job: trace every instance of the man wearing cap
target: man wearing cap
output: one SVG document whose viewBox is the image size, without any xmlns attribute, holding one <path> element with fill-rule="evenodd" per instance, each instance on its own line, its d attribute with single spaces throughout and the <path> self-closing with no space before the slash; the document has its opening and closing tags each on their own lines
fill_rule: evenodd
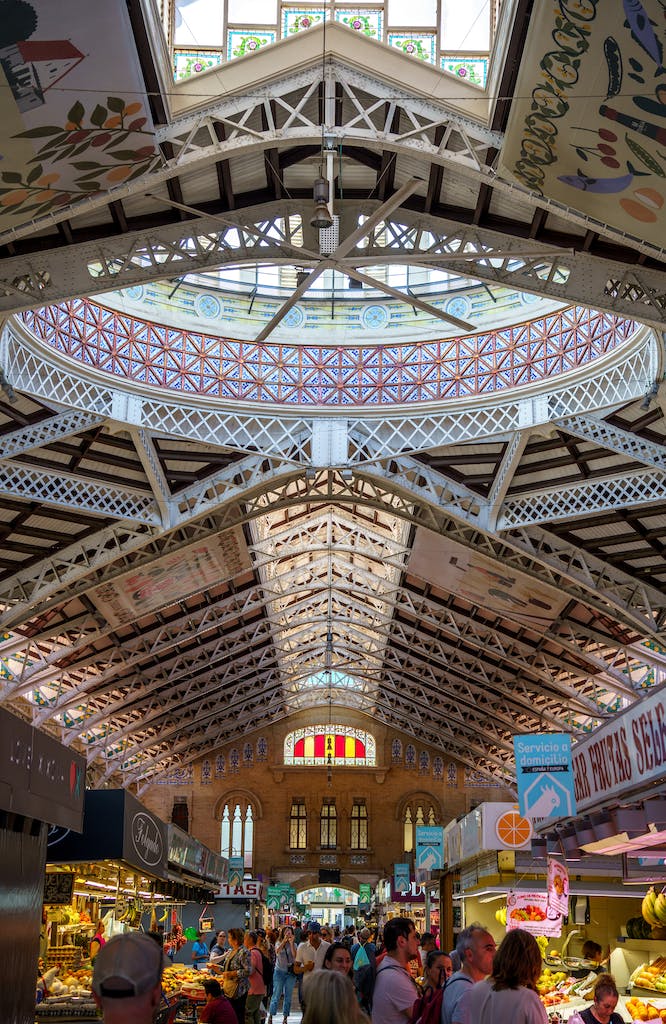
<svg viewBox="0 0 666 1024">
<path fill-rule="evenodd" d="M 313 970 L 323 968 L 325 955 L 330 943 L 321 939 L 321 928 L 318 922 L 313 921 L 308 924 L 307 939 L 298 946 L 294 966 L 295 974 L 306 974 Z"/>
<path fill-rule="evenodd" d="M 161 1000 L 161 978 L 165 960 L 162 950 L 151 937 L 143 933 L 133 932 L 111 938 L 98 953 L 94 961 L 92 987 L 94 999 L 102 1011 L 105 1024 L 151 1024 Z"/>
<path fill-rule="evenodd" d="M 304 1006 L 304 1000 L 300 984 L 304 976 L 308 975 L 311 971 L 323 968 L 325 955 L 330 943 L 321 939 L 321 928 L 318 922 L 312 920 L 307 927 L 307 939 L 298 945 L 294 966 L 294 972 L 297 976 L 299 981 L 299 999 L 302 1010 Z"/>
</svg>

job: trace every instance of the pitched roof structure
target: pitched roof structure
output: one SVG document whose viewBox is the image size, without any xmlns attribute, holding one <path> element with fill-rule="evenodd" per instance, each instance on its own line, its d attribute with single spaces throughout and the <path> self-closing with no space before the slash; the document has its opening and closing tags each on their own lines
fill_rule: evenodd
<svg viewBox="0 0 666 1024">
<path fill-rule="evenodd" d="M 112 782 L 141 791 L 164 774 L 241 735 L 300 710 L 331 705 L 339 722 L 350 707 L 512 785 L 514 734 L 557 730 L 580 738 L 666 678 L 666 426 L 663 385 L 666 264 L 648 232 L 630 234 L 616 217 L 660 207 L 652 178 L 626 210 L 609 191 L 595 213 L 528 187 L 500 168 L 513 137 L 511 115 L 521 57 L 541 27 L 530 3 L 504 3 L 486 92 L 332 21 L 176 84 L 169 82 L 151 6 L 129 6 L 145 90 L 140 115 L 129 96 L 96 111 L 83 94 L 61 149 L 56 135 L 32 135 L 41 171 L 0 182 L 0 307 L 5 317 L 0 350 L 0 692 L 6 705 L 86 753 L 91 786 Z M 311 224 L 313 179 L 322 174 L 330 190 L 331 226 L 323 231 Z M 47 160 L 69 164 L 71 183 L 58 202 Z M 117 148 L 119 130 L 144 144 Z"/>
</svg>

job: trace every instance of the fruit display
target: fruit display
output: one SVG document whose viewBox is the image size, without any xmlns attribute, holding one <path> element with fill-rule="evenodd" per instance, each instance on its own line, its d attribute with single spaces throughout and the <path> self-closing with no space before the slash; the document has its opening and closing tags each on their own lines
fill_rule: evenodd
<svg viewBox="0 0 666 1024">
<path fill-rule="evenodd" d="M 640 917 L 633 917 L 627 920 L 626 926 L 627 937 L 633 939 L 638 939 L 643 940 L 651 937 L 652 925 L 642 916 Z"/>
<path fill-rule="evenodd" d="M 507 908 L 506 904 L 495 911 L 495 918 L 498 923 L 504 927 L 506 926 L 507 920 Z"/>
<path fill-rule="evenodd" d="M 666 993 L 666 958 L 661 957 L 656 959 L 651 963 L 645 963 L 635 970 L 630 979 L 634 986 L 660 992 Z"/>
<path fill-rule="evenodd" d="M 652 1020 L 666 1022 L 666 1007 L 660 1009 L 650 1003 L 634 997 L 626 1000 L 626 1009 L 631 1015 L 632 1021 L 643 1021 Z"/>
<path fill-rule="evenodd" d="M 212 976 L 204 971 L 199 971 L 186 965 L 173 965 L 165 968 L 163 973 L 162 984 L 165 994 L 170 997 L 182 992 L 194 998 L 200 993 L 203 999 L 203 991 L 202 986 L 204 981 Z"/>
<path fill-rule="evenodd" d="M 90 996 L 91 992 L 92 971 L 90 967 L 73 970 L 67 967 L 56 967 L 49 968 L 38 980 L 37 987 L 44 997 L 57 997 Z"/>
<path fill-rule="evenodd" d="M 546 1007 L 551 1006 L 567 1001 L 575 979 L 569 977 L 566 971 L 553 971 L 545 966 L 536 984 L 536 989 L 542 1002 Z"/>
<path fill-rule="evenodd" d="M 666 934 L 666 892 L 663 890 L 657 894 L 655 887 L 651 885 L 642 901 L 641 912 L 643 918 L 652 928 L 650 935 L 655 938 L 663 938 Z"/>
</svg>

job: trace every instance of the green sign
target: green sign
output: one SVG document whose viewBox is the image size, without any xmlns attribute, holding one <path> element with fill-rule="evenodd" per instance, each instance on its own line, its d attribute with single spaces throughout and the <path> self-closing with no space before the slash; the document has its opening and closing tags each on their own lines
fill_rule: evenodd
<svg viewBox="0 0 666 1024">
<path fill-rule="evenodd" d="M 277 885 L 270 885 L 267 887 L 266 902 L 267 909 L 279 910 L 281 903 L 281 888 Z"/>
<path fill-rule="evenodd" d="M 359 903 L 366 904 L 371 903 L 372 897 L 372 889 L 371 885 L 367 884 L 359 884 Z"/>
</svg>

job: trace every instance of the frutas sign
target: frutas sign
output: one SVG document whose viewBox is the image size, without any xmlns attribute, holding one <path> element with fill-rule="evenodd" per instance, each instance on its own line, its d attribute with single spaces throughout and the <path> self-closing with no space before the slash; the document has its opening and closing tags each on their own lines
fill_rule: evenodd
<svg viewBox="0 0 666 1024">
<path fill-rule="evenodd" d="M 578 811 L 589 810 L 611 795 L 617 796 L 664 774 L 666 766 L 666 696 L 662 688 L 653 694 L 639 701 L 583 742 L 576 745 L 573 750 L 574 785 Z"/>
</svg>

